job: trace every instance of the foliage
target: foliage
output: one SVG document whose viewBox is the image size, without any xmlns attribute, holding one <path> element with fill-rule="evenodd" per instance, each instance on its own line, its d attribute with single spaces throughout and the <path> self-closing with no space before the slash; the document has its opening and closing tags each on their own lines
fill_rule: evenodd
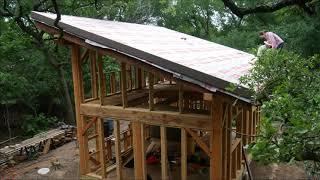
<svg viewBox="0 0 320 180">
<path fill-rule="evenodd" d="M 256 100 L 264 103 L 262 107 L 263 114 L 262 129 L 261 133 L 262 137 L 257 142 L 251 149 L 255 159 L 265 163 L 272 162 L 288 162 L 294 160 L 301 161 L 305 161 L 309 160 L 314 162 L 316 169 L 319 165 L 320 161 L 320 143 L 319 139 L 320 135 L 320 96 L 319 92 L 320 86 L 320 73 L 319 69 L 320 61 L 320 56 L 316 55 L 308 58 L 304 58 L 294 53 L 283 51 L 284 52 L 272 51 L 267 53 L 256 61 L 250 75 L 247 75 L 242 81 L 249 86 L 256 92 Z"/>
<path fill-rule="evenodd" d="M 47 117 L 42 113 L 41 113 L 36 116 L 31 115 L 27 115 L 25 116 L 25 120 L 23 123 L 22 128 L 26 136 L 32 136 L 42 131 L 48 130 L 51 127 L 56 123 L 58 122 L 58 119 L 55 117 Z"/>
</svg>

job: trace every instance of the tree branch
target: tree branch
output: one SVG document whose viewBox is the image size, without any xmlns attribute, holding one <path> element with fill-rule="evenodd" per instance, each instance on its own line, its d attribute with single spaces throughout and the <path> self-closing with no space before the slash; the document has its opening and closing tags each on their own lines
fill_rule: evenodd
<svg viewBox="0 0 320 180">
<path fill-rule="evenodd" d="M 313 0 L 283 0 L 273 3 L 261 5 L 258 5 L 254 7 L 241 7 L 236 4 L 233 0 L 222 0 L 225 6 L 229 8 L 231 11 L 233 13 L 239 17 L 239 18 L 243 18 L 246 15 L 250 14 L 263 13 L 267 13 L 274 12 L 281 9 L 285 7 L 294 6 L 296 6 L 303 7 L 304 11 L 305 9 L 309 14 L 314 12 L 305 4 L 310 2 Z"/>
</svg>

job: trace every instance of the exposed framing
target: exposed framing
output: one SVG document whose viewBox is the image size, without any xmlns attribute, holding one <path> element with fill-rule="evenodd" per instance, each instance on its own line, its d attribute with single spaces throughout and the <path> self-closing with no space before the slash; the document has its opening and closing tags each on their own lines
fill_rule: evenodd
<svg viewBox="0 0 320 180">
<path fill-rule="evenodd" d="M 169 179 L 167 153 L 166 127 L 181 128 L 181 179 L 187 179 L 187 138 L 189 134 L 210 158 L 210 179 L 228 179 L 239 178 L 244 167 L 241 147 L 255 140 L 253 136 L 257 134 L 260 120 L 260 108 L 229 96 L 218 92 L 211 92 L 199 86 L 177 79 L 171 74 L 155 67 L 118 52 L 93 46 L 87 43 L 82 39 L 66 32 L 62 38 L 71 48 L 71 58 L 74 89 L 80 160 L 80 171 L 82 175 L 88 175 L 104 179 L 112 167 L 107 167 L 107 155 L 111 151 L 105 148 L 105 142 L 103 132 L 102 118 L 109 117 L 114 118 L 114 128 L 117 179 L 123 179 L 121 156 L 121 140 L 125 141 L 123 146 L 128 146 L 128 139 L 121 139 L 119 120 L 126 120 L 131 122 L 132 130 L 131 140 L 134 144 L 133 148 L 135 172 L 135 179 L 146 179 L 145 146 L 146 125 L 155 125 L 161 128 L 161 169 L 162 179 Z M 111 56 L 116 59 L 121 68 L 120 92 L 116 92 L 116 76 L 114 72 L 110 73 L 109 84 L 106 84 L 106 76 L 103 71 L 103 55 Z M 91 90 L 92 96 L 89 100 L 84 98 L 82 70 L 82 63 L 89 58 L 91 78 Z M 59 30 L 36 21 L 37 28 L 52 34 L 58 34 Z M 195 131 L 204 131 L 210 133 L 210 144 L 204 143 Z M 96 138 L 96 153 L 89 154 L 88 141 Z M 95 127 L 95 135 L 89 136 L 87 132 L 91 127 Z M 121 106 L 110 104 L 116 100 L 120 100 Z M 108 96 L 106 87 L 111 88 Z M 81 55 L 81 48 L 86 48 Z M 231 124 L 236 124 L 234 128 Z M 91 121 L 87 122 L 88 117 Z M 158 88 L 169 86 L 166 88 Z"/>
</svg>

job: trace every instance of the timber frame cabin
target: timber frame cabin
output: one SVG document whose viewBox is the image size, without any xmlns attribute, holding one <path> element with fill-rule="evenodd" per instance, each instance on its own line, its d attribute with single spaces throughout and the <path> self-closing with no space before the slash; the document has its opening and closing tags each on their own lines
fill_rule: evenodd
<svg viewBox="0 0 320 180">
<path fill-rule="evenodd" d="M 259 126 L 260 114 L 259 107 L 252 102 L 249 91 L 244 87 L 238 86 L 232 91 L 227 90 L 230 84 L 238 83 L 241 76 L 248 72 L 251 66 L 254 56 L 241 51 L 161 27 L 92 19 L 87 18 L 62 15 L 57 27 L 63 29 L 63 34 L 56 42 L 70 46 L 71 52 L 72 69 L 77 127 L 77 137 L 79 142 L 80 170 L 81 175 L 103 179 L 107 179 L 111 150 L 104 139 L 103 118 L 112 118 L 114 122 L 114 147 L 117 179 L 123 179 L 122 168 L 122 153 L 129 149 L 133 149 L 134 163 L 134 177 L 138 180 L 146 180 L 146 145 L 147 127 L 151 125 L 160 127 L 161 161 L 161 179 L 169 179 L 168 168 L 166 131 L 168 127 L 181 129 L 181 180 L 187 180 L 187 136 L 190 136 L 207 155 L 210 160 L 210 179 L 240 179 L 245 168 L 242 147 L 254 141 Z M 37 28 L 55 36 L 60 36 L 61 30 L 54 25 L 56 14 L 31 12 Z M 119 66 L 121 70 L 105 73 L 104 68 L 104 56 L 112 57 Z M 130 133 L 121 133 L 119 120 L 130 121 Z M 90 150 L 88 145 L 91 140 L 95 143 L 95 151 Z M 209 143 L 205 143 L 202 138 L 204 134 L 209 135 Z M 84 84 L 84 78 L 89 78 L 92 84 Z"/>
</svg>

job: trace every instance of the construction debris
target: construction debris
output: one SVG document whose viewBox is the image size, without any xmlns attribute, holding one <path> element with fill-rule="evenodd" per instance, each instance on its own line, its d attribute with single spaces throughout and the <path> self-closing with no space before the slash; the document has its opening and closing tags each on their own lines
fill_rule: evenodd
<svg viewBox="0 0 320 180">
<path fill-rule="evenodd" d="M 15 164 L 28 159 L 35 159 L 40 155 L 48 153 L 50 150 L 69 142 L 74 139 L 75 133 L 75 126 L 64 125 L 58 128 L 43 132 L 36 135 L 31 138 L 14 145 L 6 146 L 0 149 L 0 170 L 6 168 L 6 167 L 15 165 Z"/>
</svg>

